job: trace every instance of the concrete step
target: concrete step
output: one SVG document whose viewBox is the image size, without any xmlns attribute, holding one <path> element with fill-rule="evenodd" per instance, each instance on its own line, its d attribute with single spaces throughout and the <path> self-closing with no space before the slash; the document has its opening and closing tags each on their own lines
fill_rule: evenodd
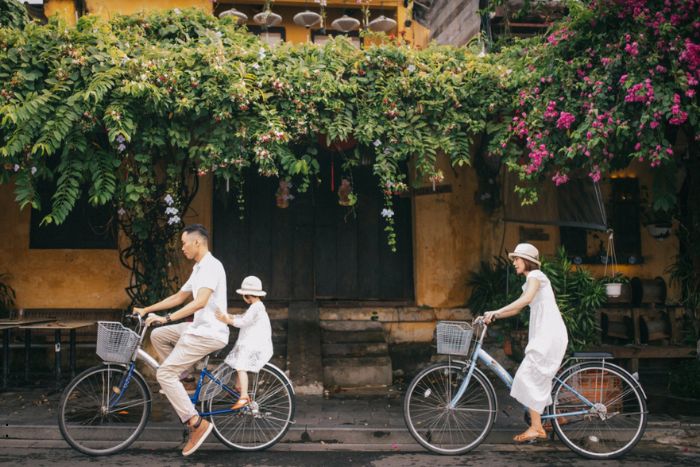
<svg viewBox="0 0 700 467">
<path fill-rule="evenodd" d="M 322 331 L 322 340 L 323 344 L 354 343 L 385 342 L 385 336 L 382 330 L 360 330 L 356 331 Z"/>
<path fill-rule="evenodd" d="M 321 354 L 321 330 L 319 324 L 319 314 L 317 305 L 312 302 L 292 302 L 289 307 L 287 351 L 287 356 L 289 375 L 294 383 L 295 389 L 299 394 L 321 394 L 323 390 L 323 372 Z"/>
<path fill-rule="evenodd" d="M 358 357 L 332 357 L 323 359 L 323 367 L 324 383 L 328 386 L 339 386 L 344 387 L 374 385 L 391 385 L 392 381 L 392 365 L 390 357 L 386 356 Z"/>
<path fill-rule="evenodd" d="M 344 320 L 338 320 L 336 321 L 321 321 L 321 329 L 325 331 L 383 331 L 383 327 L 381 323 L 377 321 L 367 320 L 358 321 Z"/>
<path fill-rule="evenodd" d="M 357 342 L 355 343 L 325 343 L 322 345 L 323 357 L 354 357 L 377 356 L 387 356 L 389 350 L 387 342 Z"/>
</svg>

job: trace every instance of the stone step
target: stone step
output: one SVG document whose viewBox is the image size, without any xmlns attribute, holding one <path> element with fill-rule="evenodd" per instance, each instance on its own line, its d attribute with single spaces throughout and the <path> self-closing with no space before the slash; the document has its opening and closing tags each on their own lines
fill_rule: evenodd
<svg viewBox="0 0 700 467">
<path fill-rule="evenodd" d="M 288 322 L 285 318 L 285 320 L 271 320 L 271 326 L 272 332 L 273 334 L 280 333 L 286 334 L 288 330 Z"/>
<path fill-rule="evenodd" d="M 385 342 L 385 336 L 383 331 L 379 330 L 370 330 L 366 331 L 322 331 L 322 340 L 323 344 L 352 343 L 380 343 Z"/>
<path fill-rule="evenodd" d="M 325 331 L 368 331 L 372 330 L 377 331 L 383 331 L 383 327 L 381 323 L 377 321 L 367 320 L 358 321 L 344 320 L 339 320 L 335 321 L 321 321 L 321 329 Z"/>
<path fill-rule="evenodd" d="M 327 386 L 335 386 L 346 387 L 372 385 L 376 386 L 381 385 L 390 385 L 392 382 L 392 364 L 389 356 L 374 356 L 372 357 L 329 357 L 323 359 L 323 363 L 324 381 Z"/>
<path fill-rule="evenodd" d="M 387 342 L 355 342 L 353 343 L 325 343 L 322 345 L 323 357 L 353 357 L 376 356 L 387 356 L 389 350 Z"/>
<path fill-rule="evenodd" d="M 292 302 L 289 307 L 287 357 L 289 375 L 294 383 L 295 389 L 299 394 L 323 394 L 323 374 L 321 354 L 321 330 L 319 324 L 319 314 L 317 305 L 313 302 Z"/>
</svg>

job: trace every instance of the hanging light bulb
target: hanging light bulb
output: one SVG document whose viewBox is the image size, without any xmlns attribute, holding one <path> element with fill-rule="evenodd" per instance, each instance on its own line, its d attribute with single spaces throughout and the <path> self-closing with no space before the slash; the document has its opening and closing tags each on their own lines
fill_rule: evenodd
<svg viewBox="0 0 700 467">
<path fill-rule="evenodd" d="M 345 14 L 341 17 L 334 20 L 331 24 L 332 28 L 342 32 L 349 32 L 357 29 L 360 25 L 360 21 Z"/>
<path fill-rule="evenodd" d="M 371 30 L 377 32 L 387 32 L 395 28 L 398 23 L 394 20 L 382 15 L 369 22 L 368 27 Z"/>
<path fill-rule="evenodd" d="M 313 27 L 321 21 L 321 15 L 315 12 L 308 10 L 301 12 L 294 15 L 293 20 L 295 24 L 308 28 Z"/>
<path fill-rule="evenodd" d="M 270 10 L 265 10 L 261 12 L 254 15 L 253 20 L 258 24 L 263 26 L 270 27 L 275 26 L 281 23 L 282 19 L 280 15 L 275 13 Z"/>
<path fill-rule="evenodd" d="M 229 17 L 233 17 L 237 19 L 237 24 L 245 24 L 248 20 L 248 16 L 244 13 L 240 11 L 235 8 L 231 8 L 220 13 L 219 18 Z"/>
</svg>

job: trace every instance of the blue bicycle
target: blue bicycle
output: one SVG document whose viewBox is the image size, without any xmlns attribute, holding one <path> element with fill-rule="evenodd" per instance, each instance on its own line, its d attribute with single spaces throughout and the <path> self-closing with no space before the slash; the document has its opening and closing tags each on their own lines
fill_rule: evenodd
<svg viewBox="0 0 700 467">
<path fill-rule="evenodd" d="M 498 413 L 496 393 L 491 382 L 477 364 L 481 363 L 493 372 L 510 388 L 513 380 L 509 373 L 482 348 L 487 326 L 480 317 L 472 325 L 461 322 L 439 322 L 437 328 L 438 353 L 465 356 L 467 360 L 448 360 L 428 367 L 416 376 L 409 385 L 404 400 L 404 416 L 408 429 L 417 442 L 432 452 L 449 455 L 461 454 L 476 448 L 489 434 Z M 572 450 L 582 456 L 594 459 L 610 459 L 622 456 L 633 448 L 644 434 L 648 416 L 645 393 L 633 375 L 622 368 L 608 361 L 613 355 L 605 353 L 575 353 L 563 366 L 554 380 L 551 404 L 542 416 L 543 423 L 549 422 L 557 436 Z M 479 335 L 472 347 L 472 337 L 475 332 Z"/>
<path fill-rule="evenodd" d="M 159 363 L 141 348 L 147 329 L 140 316 L 134 316 L 138 321 L 135 332 L 117 322 L 98 322 L 97 353 L 105 362 L 81 373 L 68 384 L 61 397 L 58 414 L 59 428 L 64 439 L 75 449 L 85 454 L 96 456 L 113 454 L 125 449 L 138 438 L 146 426 L 151 410 L 152 394 L 144 378 L 136 368 L 136 361 L 140 360 L 156 371 Z M 283 438 L 293 420 L 295 409 L 295 396 L 292 383 L 280 369 L 268 362 L 257 374 L 249 375 L 251 404 L 238 410 L 232 410 L 231 406 L 238 400 L 239 393 L 229 385 L 236 372 L 224 363 L 210 372 L 207 367 L 210 356 L 206 356 L 195 391 L 191 398 L 201 416 L 209 418 L 217 438 L 229 448 L 246 451 L 256 451 L 270 447 Z"/>
</svg>

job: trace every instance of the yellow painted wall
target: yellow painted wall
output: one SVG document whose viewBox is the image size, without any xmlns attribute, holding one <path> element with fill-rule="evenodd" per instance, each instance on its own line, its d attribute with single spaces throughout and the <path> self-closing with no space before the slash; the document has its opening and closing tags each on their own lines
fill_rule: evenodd
<svg viewBox="0 0 700 467">
<path fill-rule="evenodd" d="M 49 18 L 56 15 L 72 25 L 76 24 L 76 14 L 75 5 L 73 0 L 46 0 L 44 6 L 45 15 Z"/>
<path fill-rule="evenodd" d="M 0 271 L 11 274 L 10 284 L 16 289 L 18 307 L 25 308 L 120 308 L 128 304 L 128 298 L 124 290 L 129 278 L 128 271 L 120 265 L 117 250 L 57 250 L 29 249 L 30 213 L 28 208 L 21 211 L 14 200 L 14 185 L 0 185 Z"/>
<path fill-rule="evenodd" d="M 212 12 L 212 4 L 211 0 L 149 0 L 145 1 L 141 0 L 86 0 L 87 10 L 89 14 L 95 14 L 107 18 L 116 14 L 131 14 L 144 11 L 194 7 L 199 8 L 207 12 Z"/>
<path fill-rule="evenodd" d="M 475 171 L 468 167 L 452 169 L 446 157 L 440 157 L 438 161 L 445 178 L 441 185 L 450 185 L 452 191 L 448 193 L 432 193 L 415 196 L 413 202 L 414 273 L 416 304 L 437 307 L 450 307 L 463 305 L 468 299 L 466 283 L 470 272 L 478 267 L 481 257 L 482 243 L 481 226 L 487 221 L 483 210 L 474 203 L 474 193 L 477 181 Z"/>
</svg>

